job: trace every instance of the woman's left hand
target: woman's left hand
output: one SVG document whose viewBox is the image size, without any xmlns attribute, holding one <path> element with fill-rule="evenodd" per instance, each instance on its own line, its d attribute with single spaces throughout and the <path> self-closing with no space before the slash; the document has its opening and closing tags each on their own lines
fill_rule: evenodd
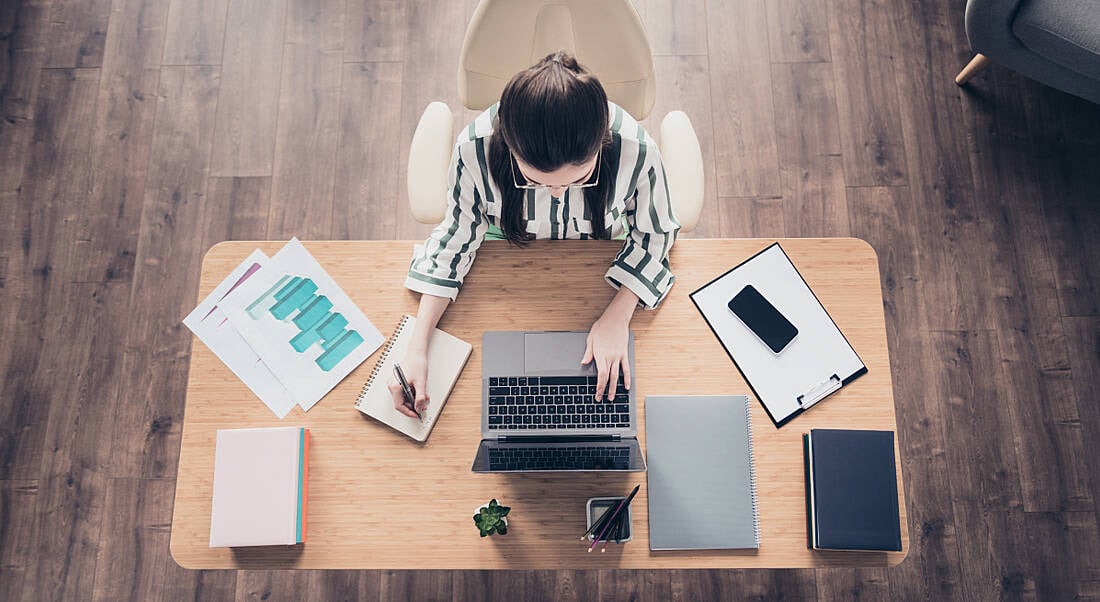
<svg viewBox="0 0 1100 602">
<path fill-rule="evenodd" d="M 613 399 L 618 386 L 620 370 L 627 390 L 631 389 L 631 376 L 628 352 L 629 334 L 629 325 L 638 297 L 623 286 L 598 320 L 593 324 L 588 335 L 585 353 L 581 362 L 584 366 L 594 361 L 598 372 L 595 400 L 602 401 L 603 395 L 606 391 L 609 399 Z"/>
</svg>

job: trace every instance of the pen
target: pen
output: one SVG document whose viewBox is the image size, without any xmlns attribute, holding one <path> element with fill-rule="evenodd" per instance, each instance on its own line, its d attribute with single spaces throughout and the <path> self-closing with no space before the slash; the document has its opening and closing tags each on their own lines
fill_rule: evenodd
<svg viewBox="0 0 1100 602">
<path fill-rule="evenodd" d="M 402 388 L 404 400 L 404 404 L 415 413 L 420 420 L 423 421 L 423 417 L 415 406 L 415 396 L 399 364 L 394 362 L 394 372 Z"/>
</svg>

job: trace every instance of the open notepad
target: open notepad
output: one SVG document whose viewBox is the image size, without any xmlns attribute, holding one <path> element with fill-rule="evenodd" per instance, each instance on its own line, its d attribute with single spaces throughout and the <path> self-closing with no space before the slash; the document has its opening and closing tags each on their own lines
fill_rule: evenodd
<svg viewBox="0 0 1100 602">
<path fill-rule="evenodd" d="M 392 377 L 394 361 L 401 362 L 415 326 L 416 319 L 412 316 L 404 315 L 383 350 L 383 351 L 355 404 L 357 410 L 377 420 L 418 441 L 425 441 L 429 435 L 472 350 L 472 345 L 436 328 L 428 346 L 428 389 L 429 405 L 423 421 L 403 415 L 395 409 L 387 384 Z"/>
</svg>

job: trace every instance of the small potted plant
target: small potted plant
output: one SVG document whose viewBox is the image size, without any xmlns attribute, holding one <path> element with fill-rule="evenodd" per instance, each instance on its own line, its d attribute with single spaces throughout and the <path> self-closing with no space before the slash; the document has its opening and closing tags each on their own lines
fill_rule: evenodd
<svg viewBox="0 0 1100 602">
<path fill-rule="evenodd" d="M 479 529 L 481 538 L 495 534 L 503 535 L 507 534 L 507 515 L 510 511 L 510 507 L 499 505 L 496 499 L 492 499 L 487 505 L 481 506 L 473 516 L 473 520 Z"/>
</svg>

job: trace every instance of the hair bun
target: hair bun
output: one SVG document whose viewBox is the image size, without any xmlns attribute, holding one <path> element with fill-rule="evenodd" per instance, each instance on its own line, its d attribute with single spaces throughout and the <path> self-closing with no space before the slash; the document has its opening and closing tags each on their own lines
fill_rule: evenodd
<svg viewBox="0 0 1100 602">
<path fill-rule="evenodd" d="M 575 56 L 565 49 L 561 49 L 556 52 L 545 57 L 542 62 L 552 62 L 560 64 L 569 70 L 575 73 L 580 74 L 585 71 L 579 64 Z"/>
</svg>

